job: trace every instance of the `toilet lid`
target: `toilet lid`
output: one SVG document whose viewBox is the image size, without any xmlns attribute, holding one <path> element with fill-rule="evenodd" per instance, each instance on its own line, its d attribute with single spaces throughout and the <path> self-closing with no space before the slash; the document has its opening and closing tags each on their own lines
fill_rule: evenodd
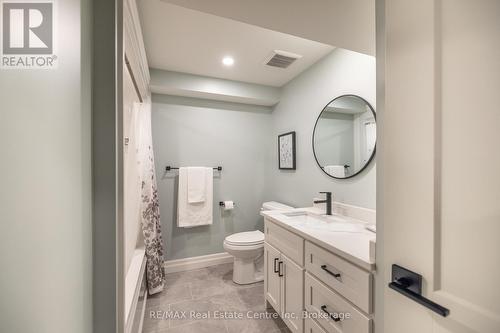
<svg viewBox="0 0 500 333">
<path fill-rule="evenodd" d="M 264 202 L 262 205 L 262 210 L 289 210 L 293 209 L 293 207 L 277 202 L 273 201 L 269 201 L 271 202 Z"/>
<path fill-rule="evenodd" d="M 230 235 L 225 239 L 226 243 L 233 245 L 255 245 L 260 244 L 264 242 L 264 235 L 261 231 L 257 230 L 255 231 L 243 232 Z"/>
</svg>

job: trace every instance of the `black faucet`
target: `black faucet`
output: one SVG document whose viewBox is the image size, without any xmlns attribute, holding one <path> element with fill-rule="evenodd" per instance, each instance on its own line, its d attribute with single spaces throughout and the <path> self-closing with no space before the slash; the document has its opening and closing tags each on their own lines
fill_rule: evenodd
<svg viewBox="0 0 500 333">
<path fill-rule="evenodd" d="M 326 215 L 332 215 L 332 192 L 320 192 L 318 193 L 326 194 L 326 200 L 317 200 L 313 202 L 315 203 L 326 203 Z"/>
</svg>

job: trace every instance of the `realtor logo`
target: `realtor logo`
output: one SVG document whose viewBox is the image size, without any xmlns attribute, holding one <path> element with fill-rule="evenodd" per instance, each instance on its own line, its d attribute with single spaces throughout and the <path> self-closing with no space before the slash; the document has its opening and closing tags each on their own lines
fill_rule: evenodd
<svg viewBox="0 0 500 333">
<path fill-rule="evenodd" d="M 53 1 L 24 2 L 12 0 L 1 0 L 2 8 L 2 35 L 1 68 L 8 68 L 26 69 L 37 68 L 55 68 L 57 57 L 54 53 L 54 5 Z"/>
</svg>

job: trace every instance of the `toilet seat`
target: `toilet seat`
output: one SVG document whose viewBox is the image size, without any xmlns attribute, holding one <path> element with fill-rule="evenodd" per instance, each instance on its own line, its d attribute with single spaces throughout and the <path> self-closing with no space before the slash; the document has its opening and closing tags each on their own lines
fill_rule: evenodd
<svg viewBox="0 0 500 333">
<path fill-rule="evenodd" d="M 230 235 L 225 238 L 225 243 L 229 245 L 236 246 L 249 246 L 260 245 L 264 243 L 264 235 L 261 231 L 257 230 L 256 231 L 242 232 Z"/>
</svg>

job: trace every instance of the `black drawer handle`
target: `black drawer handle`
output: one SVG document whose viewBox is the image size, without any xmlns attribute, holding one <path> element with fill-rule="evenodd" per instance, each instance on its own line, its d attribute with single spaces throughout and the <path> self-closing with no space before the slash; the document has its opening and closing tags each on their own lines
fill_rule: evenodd
<svg viewBox="0 0 500 333">
<path fill-rule="evenodd" d="M 324 313 L 328 314 L 331 319 L 335 322 L 339 322 L 341 319 L 337 316 L 336 316 L 333 314 L 327 311 L 327 305 L 323 305 L 322 304 L 321 309 Z"/>
<path fill-rule="evenodd" d="M 278 258 L 274 258 L 274 262 L 273 267 L 274 273 L 278 273 L 278 269 L 276 263 L 277 265 L 277 261 L 280 259 Z"/>
<path fill-rule="evenodd" d="M 422 305 L 444 317 L 449 316 L 450 310 L 428 299 L 421 295 L 422 291 L 422 276 L 403 267 L 394 264 L 392 267 L 392 281 L 387 285 L 392 289 Z"/>
<path fill-rule="evenodd" d="M 282 269 L 283 261 L 279 261 L 278 266 L 278 276 L 282 277 L 283 276 Z"/>
<path fill-rule="evenodd" d="M 327 269 L 327 265 L 321 265 L 321 269 L 322 269 L 328 273 L 329 274 L 335 277 L 336 278 L 340 278 L 341 276 L 341 274 L 339 273 L 335 273 Z"/>
</svg>

